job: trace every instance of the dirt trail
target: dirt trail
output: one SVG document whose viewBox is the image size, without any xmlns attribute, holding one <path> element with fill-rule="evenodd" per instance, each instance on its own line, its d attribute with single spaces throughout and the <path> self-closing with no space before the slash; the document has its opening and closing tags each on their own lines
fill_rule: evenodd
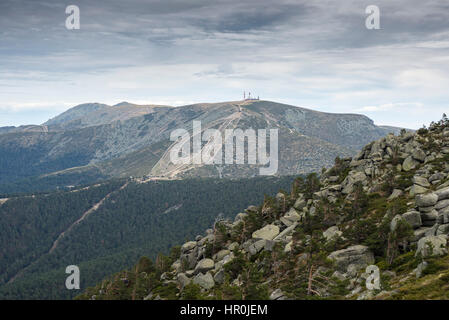
<svg viewBox="0 0 449 320">
<path fill-rule="evenodd" d="M 118 189 L 113 191 L 108 194 L 97 203 L 95 204 L 88 210 L 83 213 L 82 216 L 73 223 L 64 231 L 60 234 L 54 242 L 50 250 L 45 254 L 44 254 L 31 263 L 27 266 L 21 270 L 6 283 L 9 284 L 13 282 L 25 272 L 29 268 L 33 265 L 43 256 L 47 254 L 51 254 L 57 247 L 59 243 L 66 234 L 70 232 L 73 228 L 86 218 L 92 213 L 99 209 L 103 204 L 112 194 L 120 191 L 127 187 L 130 181 L 128 181 Z"/>
<path fill-rule="evenodd" d="M 192 168 L 192 163 L 175 165 L 169 169 L 170 160 L 169 157 L 172 148 L 177 144 L 181 145 L 191 138 L 189 133 L 180 139 L 180 141 L 175 142 L 165 151 L 163 155 L 154 167 L 161 166 L 167 167 L 163 175 L 172 179 L 181 173 Z M 235 129 L 240 121 L 243 112 L 240 105 L 237 105 L 238 111 L 231 114 L 227 117 L 223 119 L 219 119 L 210 123 L 206 126 L 202 127 L 202 134 L 206 129 L 213 128 L 217 124 L 219 124 L 218 131 L 222 132 L 223 137 L 226 129 Z M 212 139 L 211 137 L 201 149 L 201 153 L 211 143 Z M 226 120 L 223 122 L 221 121 Z"/>
<path fill-rule="evenodd" d="M 101 207 L 104 202 L 114 193 L 123 190 L 130 183 L 128 182 L 127 182 L 117 190 L 113 191 L 108 194 L 102 199 L 88 210 L 83 213 L 82 216 L 71 225 L 70 224 L 69 228 L 62 232 L 54 242 L 51 248 L 47 254 L 51 254 L 57 247 L 61 239 L 68 233 L 77 225 L 86 218 L 92 213 L 96 211 L 100 207 Z"/>
</svg>

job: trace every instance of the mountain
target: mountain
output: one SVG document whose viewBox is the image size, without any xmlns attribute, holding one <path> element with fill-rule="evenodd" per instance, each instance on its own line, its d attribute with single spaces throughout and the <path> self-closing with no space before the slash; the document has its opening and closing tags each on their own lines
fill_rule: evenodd
<svg viewBox="0 0 449 320">
<path fill-rule="evenodd" d="M 122 102 L 113 106 L 96 103 L 79 105 L 49 120 L 43 124 L 53 130 L 73 130 L 110 123 L 117 121 L 124 121 L 136 117 L 160 111 L 166 110 L 172 108 L 167 106 L 149 105 L 137 105 L 126 102 Z"/>
<path fill-rule="evenodd" d="M 13 127 L 15 126 L 4 127 L 0 127 L 0 135 L 2 134 L 11 133 L 30 132 L 47 132 L 48 128 L 44 125 L 24 125 L 26 126 Z"/>
<path fill-rule="evenodd" d="M 352 114 L 331 114 L 268 101 L 253 100 L 216 103 L 205 103 L 176 107 L 148 105 L 142 106 L 125 102 L 112 106 L 97 103 L 80 105 L 69 110 L 39 126 L 12 128 L 0 128 L 0 193 L 28 192 L 89 183 L 115 178 L 134 176 L 143 176 L 164 178 L 203 177 L 219 177 L 216 165 L 189 164 L 175 165 L 170 162 L 169 155 L 178 142 L 170 141 L 170 135 L 176 128 L 192 131 L 193 121 L 201 121 L 202 133 L 209 129 L 218 129 L 222 134 L 228 129 L 279 129 L 279 165 L 276 175 L 301 174 L 319 170 L 323 167 L 330 166 L 336 156 L 343 157 L 353 155 L 357 149 L 369 142 L 399 129 L 377 127 L 367 116 Z M 223 165 L 220 174 L 224 177 L 249 177 L 258 175 L 260 165 Z M 208 144 L 202 143 L 203 151 Z"/>
<path fill-rule="evenodd" d="M 365 146 L 352 158 L 336 158 L 334 166 L 323 172 L 321 176 L 313 174 L 295 179 L 290 192 L 281 191 L 274 197 L 267 197 L 257 206 L 251 205 L 232 220 L 224 219 L 217 221 L 202 235 L 173 248 L 168 256 L 160 255 L 154 261 L 143 256 L 135 266 L 106 278 L 95 286 L 87 289 L 77 299 L 101 300 L 106 299 L 154 300 L 167 299 L 270 299 L 274 300 L 303 299 L 449 299 L 449 257 L 448 253 L 449 217 L 449 120 L 444 116 L 442 120 L 414 133 L 402 131 L 400 135 L 390 134 Z"/>
</svg>

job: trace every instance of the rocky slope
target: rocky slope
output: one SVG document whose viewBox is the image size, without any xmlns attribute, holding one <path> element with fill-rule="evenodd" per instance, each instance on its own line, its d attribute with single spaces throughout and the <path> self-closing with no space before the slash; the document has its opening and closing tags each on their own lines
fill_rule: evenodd
<svg viewBox="0 0 449 320">
<path fill-rule="evenodd" d="M 126 102 L 122 102 L 113 106 L 98 103 L 90 104 L 83 104 L 70 109 L 54 118 L 53 118 L 42 124 L 48 127 L 53 131 L 62 130 L 73 130 L 110 123 L 117 121 L 124 121 L 136 117 L 157 112 L 165 111 L 173 107 L 154 105 L 137 105 Z"/>
<path fill-rule="evenodd" d="M 363 145 L 398 129 L 377 127 L 369 118 L 361 115 L 324 113 L 268 101 L 236 101 L 211 104 L 197 104 L 174 108 L 163 106 L 138 106 L 126 102 L 113 106 L 98 104 L 84 104 L 71 109 L 40 126 L 16 128 L 0 128 L 0 184 L 16 182 L 31 177 L 38 177 L 42 180 L 60 180 L 59 186 L 78 184 L 81 177 L 91 177 L 95 180 L 118 177 L 140 176 L 175 177 L 197 176 L 218 177 L 218 169 L 213 165 L 195 165 L 173 166 L 168 156 L 175 143 L 170 140 L 170 133 L 176 129 L 192 130 L 193 120 L 201 121 L 203 132 L 210 128 L 218 129 L 222 132 L 227 129 L 279 129 L 279 176 L 312 172 L 331 165 L 336 156 L 344 157 L 352 155 Z M 249 177 L 258 174 L 257 166 L 251 165 L 234 166 L 227 165 L 222 167 L 222 175 L 226 177 Z M 39 181 L 27 182 L 37 185 Z"/>
<path fill-rule="evenodd" d="M 143 257 L 134 268 L 120 273 L 85 291 L 78 299 L 316 299 L 449 299 L 449 259 L 447 252 L 447 239 L 449 232 L 449 119 L 445 118 L 415 133 L 402 132 L 398 136 L 391 134 L 367 145 L 353 158 L 336 159 L 333 167 L 323 173 L 320 178 L 311 173 L 306 179 L 298 178 L 289 193 L 281 192 L 274 198 L 266 197 L 261 206 L 250 206 L 231 221 L 217 221 L 211 229 L 178 247 L 173 248 L 169 256 L 160 255 L 155 263 Z M 379 269 L 379 277 L 368 273 Z"/>
</svg>

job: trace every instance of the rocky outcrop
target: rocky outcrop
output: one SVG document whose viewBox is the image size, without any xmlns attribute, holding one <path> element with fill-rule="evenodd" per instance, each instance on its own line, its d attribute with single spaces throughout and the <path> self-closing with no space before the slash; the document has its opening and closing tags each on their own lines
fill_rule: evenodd
<svg viewBox="0 0 449 320">
<path fill-rule="evenodd" d="M 183 289 L 186 285 L 190 284 L 191 280 L 189 277 L 187 277 L 185 273 L 178 273 L 177 278 L 178 283 L 181 289 Z"/>
<path fill-rule="evenodd" d="M 294 224 L 302 219 L 303 216 L 304 218 L 304 212 L 298 213 L 298 212 L 295 208 L 291 208 L 284 216 L 280 218 L 280 221 L 288 227 Z"/>
<path fill-rule="evenodd" d="M 415 210 L 414 210 L 406 212 L 401 217 L 415 229 L 420 227 L 422 224 L 421 216 L 419 212 Z"/>
<path fill-rule="evenodd" d="M 340 166 L 348 171 L 345 176 L 332 175 L 334 169 L 327 170 L 322 176 L 320 190 L 314 192 L 311 198 L 302 193 L 291 199 L 283 193 L 276 194 L 275 200 L 281 207 L 290 201 L 290 203 L 278 217 L 252 233 L 250 238 L 241 243 L 229 243 L 226 248 L 220 250 L 210 259 L 204 257 L 204 245 L 214 240 L 211 232 L 197 241 L 188 242 L 182 246 L 180 261 L 186 261 L 190 270 L 178 275 L 178 282 L 182 287 L 191 282 L 199 284 L 205 290 L 223 282 L 225 278 L 224 266 L 235 258 L 235 253 L 239 252 L 254 260 L 263 252 L 273 252 L 278 245 L 286 255 L 291 255 L 299 247 L 307 246 L 311 235 L 307 236 L 305 242 L 298 242 L 294 238 L 295 231 L 303 224 L 306 218 L 314 216 L 324 201 L 332 206 L 342 202 L 351 203 L 355 200 L 356 186 L 368 194 L 378 192 L 392 171 L 398 176 L 404 172 L 411 176 L 409 187 L 393 189 L 387 196 L 389 202 L 400 201 L 407 204 L 407 209 L 390 217 L 389 231 L 394 235 L 400 225 L 409 226 L 413 229 L 413 236 L 408 240 L 417 244 L 416 256 L 425 258 L 447 254 L 447 235 L 449 231 L 449 165 L 436 168 L 432 164 L 434 160 L 443 157 L 442 153 L 427 150 L 422 141 L 416 134 L 404 132 L 399 136 L 390 135 L 364 147 L 354 158 L 341 159 Z M 343 281 L 349 279 L 351 294 L 363 299 L 372 297 L 359 285 L 369 276 L 364 273 L 364 269 L 375 262 L 373 252 L 366 246 L 354 243 L 328 254 L 328 259 L 333 262 L 333 277 Z M 326 243 L 345 243 L 344 231 L 349 227 L 341 224 L 344 215 L 333 221 L 322 230 L 322 236 Z M 273 209 L 250 206 L 242 213 L 238 214 L 229 228 L 236 228 L 245 223 L 249 213 L 267 215 L 273 214 Z M 286 295 L 280 288 L 274 288 L 269 299 L 276 300 L 286 299 Z M 308 254 L 303 253 L 298 256 L 297 263 L 308 260 Z M 414 270 L 415 275 L 421 274 L 425 266 L 424 261 L 419 269 Z M 239 284 L 241 280 L 235 279 L 233 284 Z M 444 140 L 447 145 L 449 140 Z"/>
<path fill-rule="evenodd" d="M 213 279 L 212 275 L 208 272 L 205 274 L 200 273 L 193 278 L 193 283 L 197 284 L 202 288 L 208 290 L 213 288 L 215 284 L 214 277 Z"/>
<path fill-rule="evenodd" d="M 338 159 L 335 166 L 323 172 L 319 180 L 312 183 L 316 188 L 305 186 L 300 192 L 278 193 L 275 198 L 267 199 L 262 206 L 250 206 L 242 213 L 237 214 L 233 222 L 223 221 L 220 229 L 223 234 L 217 236 L 217 231 L 208 230 L 205 235 L 182 245 L 179 259 L 172 266 L 172 275 L 181 289 L 190 283 L 198 284 L 205 293 L 212 294 L 210 289 L 225 284 L 237 288 L 247 288 L 243 285 L 248 279 L 248 273 L 238 272 L 239 268 L 253 272 L 259 271 L 268 279 L 263 279 L 263 285 L 269 288 L 265 297 L 274 300 L 282 300 L 292 296 L 292 292 L 284 292 L 288 286 L 279 286 L 284 280 L 294 275 L 296 281 L 307 279 L 307 286 L 324 279 L 328 286 L 313 293 L 325 297 L 332 282 L 337 281 L 343 282 L 350 298 L 365 299 L 377 298 L 375 293 L 366 291 L 365 284 L 369 276 L 367 268 L 376 262 L 374 255 L 387 266 L 404 251 L 417 250 L 405 258 L 415 255 L 415 264 L 408 263 L 406 267 L 421 265 L 414 270 L 407 270 L 414 279 L 422 275 L 427 264 L 422 260 L 447 254 L 447 239 L 449 232 L 449 165 L 444 148 L 449 148 L 449 130 L 430 131 L 425 135 L 403 131 L 399 137 L 391 134 L 366 146 L 353 158 Z M 392 271 L 382 271 L 385 277 L 396 277 L 401 276 Z M 172 280 L 163 278 L 164 284 Z M 232 279 L 228 269 L 233 269 Z M 324 253 L 323 260 L 318 257 Z M 310 248 L 317 248 L 311 253 Z"/>
<path fill-rule="evenodd" d="M 438 197 L 438 201 L 443 201 L 441 200 L 449 199 L 449 186 L 447 187 L 446 187 L 436 190 L 435 193 Z"/>
<path fill-rule="evenodd" d="M 447 241 L 447 235 L 440 235 L 438 236 L 428 236 L 423 238 L 418 241 L 418 247 L 415 255 L 420 255 L 424 258 L 434 256 L 438 256 L 447 254 L 447 247 L 446 249 Z"/>
<path fill-rule="evenodd" d="M 270 224 L 256 231 L 252 234 L 252 238 L 255 239 L 269 240 L 273 240 L 279 233 L 279 227 L 275 225 L 272 225 Z"/>
<path fill-rule="evenodd" d="M 438 199 L 438 195 L 434 193 L 428 193 L 430 194 L 419 195 L 415 198 L 416 204 L 419 207 L 426 207 L 433 206 L 437 203 Z"/>
<path fill-rule="evenodd" d="M 281 289 L 275 289 L 270 295 L 269 299 L 272 300 L 284 300 L 287 298 Z"/>
<path fill-rule="evenodd" d="M 339 229 L 338 226 L 332 226 L 323 232 L 323 234 L 324 238 L 328 241 L 335 240 L 341 237 L 342 233 Z"/>
<path fill-rule="evenodd" d="M 200 273 L 205 273 L 210 270 L 214 269 L 215 265 L 214 261 L 211 259 L 207 259 L 207 258 L 199 261 L 195 268 L 194 272 L 195 274 Z"/>
<path fill-rule="evenodd" d="M 412 156 L 408 156 L 404 161 L 402 164 L 402 169 L 405 171 L 409 171 L 415 168 L 419 163 L 417 160 L 413 159 L 413 157 Z"/>
<path fill-rule="evenodd" d="M 360 245 L 357 245 L 333 252 L 327 257 L 331 260 L 334 261 L 337 269 L 342 272 L 347 272 L 350 265 L 352 265 L 359 269 L 365 267 L 374 263 L 374 256 L 367 246 Z"/>
</svg>

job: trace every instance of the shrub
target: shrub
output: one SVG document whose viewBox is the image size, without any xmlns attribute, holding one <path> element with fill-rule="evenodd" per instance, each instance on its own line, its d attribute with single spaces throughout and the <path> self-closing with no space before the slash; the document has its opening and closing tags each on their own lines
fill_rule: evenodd
<svg viewBox="0 0 449 320">
<path fill-rule="evenodd" d="M 149 274 L 155 271 L 155 267 L 153 261 L 147 257 L 141 257 L 137 265 L 137 270 L 140 272 L 145 272 L 148 274 Z"/>
<path fill-rule="evenodd" d="M 189 283 L 191 284 L 186 285 L 183 290 L 181 295 L 181 299 L 186 300 L 202 300 L 203 298 L 201 293 L 201 289 L 199 285 L 193 283 Z"/>
</svg>

